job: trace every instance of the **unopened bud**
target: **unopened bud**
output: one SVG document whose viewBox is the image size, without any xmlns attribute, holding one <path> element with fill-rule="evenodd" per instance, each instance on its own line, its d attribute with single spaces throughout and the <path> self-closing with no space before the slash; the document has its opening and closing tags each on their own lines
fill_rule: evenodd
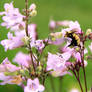
<svg viewBox="0 0 92 92">
<path fill-rule="evenodd" d="M 29 15 L 32 17 L 37 15 L 37 11 L 35 10 L 32 11 L 32 13 L 31 11 Z"/>
<path fill-rule="evenodd" d="M 56 41 L 56 38 L 54 37 L 51 38 L 52 41 Z"/>
<path fill-rule="evenodd" d="M 36 5 L 34 3 L 30 5 L 29 10 L 30 11 L 35 10 L 36 9 Z"/>
<path fill-rule="evenodd" d="M 77 46 L 76 51 L 79 51 L 81 49 L 78 47 Z"/>
<path fill-rule="evenodd" d="M 21 40 L 23 41 L 25 45 L 28 45 L 30 41 L 30 38 L 26 36 Z"/>
<path fill-rule="evenodd" d="M 87 29 L 86 34 L 87 35 L 89 35 L 91 33 L 91 29 Z"/>
<path fill-rule="evenodd" d="M 42 70 L 42 66 L 38 66 L 37 69 L 37 71 L 41 71 Z"/>
<path fill-rule="evenodd" d="M 25 29 L 24 28 L 22 24 L 19 24 L 19 29 L 21 30 Z"/>
<path fill-rule="evenodd" d="M 52 30 L 54 30 L 56 27 L 56 22 L 53 20 L 51 20 L 49 24 L 49 28 Z"/>
<path fill-rule="evenodd" d="M 21 69 L 20 72 L 21 74 L 25 74 L 25 73 L 23 69 Z"/>
</svg>

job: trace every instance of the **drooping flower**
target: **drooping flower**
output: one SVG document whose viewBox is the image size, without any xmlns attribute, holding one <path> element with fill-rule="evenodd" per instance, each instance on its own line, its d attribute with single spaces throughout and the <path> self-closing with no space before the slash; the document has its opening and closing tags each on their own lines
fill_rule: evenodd
<svg viewBox="0 0 92 92">
<path fill-rule="evenodd" d="M 38 78 L 33 79 L 35 80 L 28 79 L 27 82 L 27 86 L 25 86 L 24 91 L 25 92 L 43 92 L 45 88 L 44 87 L 44 86 L 40 84 Z"/>
</svg>

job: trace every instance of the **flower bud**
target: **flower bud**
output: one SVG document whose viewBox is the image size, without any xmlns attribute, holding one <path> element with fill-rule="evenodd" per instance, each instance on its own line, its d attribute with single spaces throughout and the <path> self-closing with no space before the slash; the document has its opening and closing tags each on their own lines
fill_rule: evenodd
<svg viewBox="0 0 92 92">
<path fill-rule="evenodd" d="M 76 51 L 79 51 L 81 49 L 78 47 L 77 46 Z"/>
<path fill-rule="evenodd" d="M 42 66 L 38 66 L 37 69 L 37 71 L 41 71 L 42 70 Z"/>
<path fill-rule="evenodd" d="M 20 30 L 24 30 L 24 28 L 22 24 L 19 24 L 19 28 Z"/>
<path fill-rule="evenodd" d="M 86 34 L 87 35 L 89 35 L 91 33 L 91 29 L 87 29 Z"/>
<path fill-rule="evenodd" d="M 26 36 L 21 40 L 23 41 L 25 45 L 28 45 L 30 41 L 30 38 Z"/>
<path fill-rule="evenodd" d="M 20 72 L 21 74 L 25 74 L 25 73 L 23 69 L 21 69 Z"/>
<path fill-rule="evenodd" d="M 56 22 L 53 20 L 51 20 L 49 24 L 49 28 L 52 30 L 54 30 L 56 27 Z"/>
<path fill-rule="evenodd" d="M 35 10 L 32 11 L 32 13 L 31 11 L 29 15 L 32 17 L 37 15 L 37 11 Z"/>
<path fill-rule="evenodd" d="M 36 5 L 34 3 L 30 5 L 29 10 L 30 11 L 35 10 L 36 9 Z"/>
</svg>

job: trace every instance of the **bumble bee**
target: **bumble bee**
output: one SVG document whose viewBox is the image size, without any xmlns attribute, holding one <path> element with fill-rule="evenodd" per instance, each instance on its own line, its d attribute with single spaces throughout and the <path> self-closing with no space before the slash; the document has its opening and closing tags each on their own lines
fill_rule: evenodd
<svg viewBox="0 0 92 92">
<path fill-rule="evenodd" d="M 79 46 L 80 42 L 80 39 L 78 35 L 73 31 L 68 31 L 70 32 L 66 32 L 65 37 L 68 37 L 72 39 L 71 43 L 67 46 Z"/>
</svg>

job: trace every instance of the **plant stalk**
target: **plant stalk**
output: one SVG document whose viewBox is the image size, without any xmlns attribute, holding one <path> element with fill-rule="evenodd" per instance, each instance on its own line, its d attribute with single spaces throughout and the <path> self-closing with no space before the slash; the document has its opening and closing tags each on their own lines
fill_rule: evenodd
<svg viewBox="0 0 92 92">
<path fill-rule="evenodd" d="M 28 16 L 29 18 L 28 9 L 28 0 L 25 0 L 25 8 L 26 16 L 25 20 L 26 18 L 25 23 L 26 27 L 25 25 L 26 36 L 30 36 L 28 34 Z M 34 65 L 32 52 L 31 47 L 29 42 L 30 54 L 31 58 L 34 71 L 35 71 L 35 66 Z"/>
<path fill-rule="evenodd" d="M 76 72 L 72 70 L 79 84 L 81 91 L 82 92 L 83 92 L 83 89 L 79 78 L 79 74 L 77 78 Z"/>
<path fill-rule="evenodd" d="M 84 63 L 84 44 L 85 40 L 83 40 L 83 48 L 81 48 L 81 54 L 80 52 L 81 56 L 81 60 L 83 65 L 82 67 L 84 76 L 85 88 L 85 92 L 87 92 L 87 88 L 86 75 Z M 82 39 L 84 37 L 82 34 Z"/>
</svg>

